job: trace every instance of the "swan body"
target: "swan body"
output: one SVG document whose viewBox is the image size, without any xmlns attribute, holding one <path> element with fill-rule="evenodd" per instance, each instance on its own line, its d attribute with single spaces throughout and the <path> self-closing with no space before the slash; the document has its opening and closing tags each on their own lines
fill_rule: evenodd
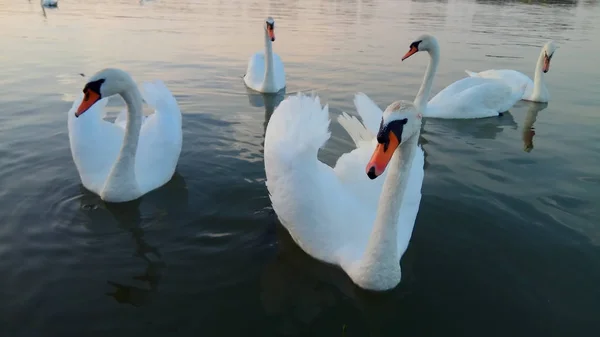
<svg viewBox="0 0 600 337">
<path fill-rule="evenodd" d="M 346 272 L 354 283 L 365 289 L 380 291 L 394 288 L 401 280 L 400 259 L 407 249 L 419 207 L 424 170 L 424 153 L 417 143 L 421 123 L 421 119 L 412 105 L 405 102 L 393 102 L 384 113 L 365 94 L 358 94 L 354 100 L 363 122 L 344 113 L 339 119 L 357 145 L 356 149 L 341 156 L 333 168 L 317 160 L 317 153 L 330 137 L 328 106 L 322 107 L 319 98 L 300 94 L 286 98 L 275 110 L 267 126 L 264 153 L 267 188 L 276 214 L 295 242 L 307 253 L 318 260 L 339 266 Z"/>
<path fill-rule="evenodd" d="M 432 81 L 438 66 L 440 54 L 438 41 L 433 35 L 424 34 L 410 45 L 410 49 L 402 59 L 403 61 L 416 53 L 422 51 L 427 51 L 430 56 L 430 60 L 425 77 L 430 86 L 423 89 L 414 101 L 422 112 L 424 117 L 452 119 L 462 119 L 481 118 L 497 116 L 511 108 L 520 98 L 525 87 L 521 87 L 519 92 L 513 92 L 512 88 L 500 80 L 480 78 L 464 78 L 453 83 L 434 96 L 425 106 L 423 97 L 429 97 Z"/>
<path fill-rule="evenodd" d="M 142 84 L 143 94 L 127 73 L 121 70 L 108 68 L 92 76 L 84 88 L 84 94 L 77 97 L 68 113 L 68 127 L 71 152 L 83 185 L 89 190 L 99 195 L 106 202 L 124 202 L 134 200 L 168 182 L 173 175 L 180 155 L 182 143 L 182 131 L 181 114 L 177 102 L 168 89 L 161 81 L 147 82 Z M 120 94 L 127 104 L 127 110 L 121 113 L 114 124 L 104 120 L 104 111 L 109 96 Z M 147 117 L 142 117 L 142 99 L 155 109 L 155 113 Z"/>
<path fill-rule="evenodd" d="M 275 22 L 270 16 L 266 21 L 264 26 L 265 50 L 257 52 L 250 58 L 246 73 L 243 78 L 246 86 L 253 90 L 263 93 L 276 93 L 286 87 L 285 77 L 285 72 L 283 64 L 280 57 L 272 49 L 272 44 L 275 40 L 274 27 Z"/>
<path fill-rule="evenodd" d="M 534 80 L 519 71 L 506 69 L 494 70 L 496 69 L 487 70 L 477 73 L 467 70 L 464 71 L 471 77 L 494 79 L 501 80 L 511 87 L 515 92 L 519 91 L 522 86 L 526 87 L 521 99 L 536 102 L 547 103 L 550 99 L 550 95 L 545 83 L 544 74 L 549 71 L 551 60 L 557 48 L 554 41 L 548 41 L 543 47 L 538 58 L 534 72 Z"/>
</svg>

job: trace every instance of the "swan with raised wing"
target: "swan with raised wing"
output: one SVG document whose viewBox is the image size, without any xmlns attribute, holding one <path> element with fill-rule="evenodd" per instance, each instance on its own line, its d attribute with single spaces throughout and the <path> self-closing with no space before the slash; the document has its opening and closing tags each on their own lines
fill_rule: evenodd
<svg viewBox="0 0 600 337">
<path fill-rule="evenodd" d="M 491 78 L 501 80 L 512 87 L 517 92 L 522 86 L 526 86 L 525 91 L 521 97 L 522 100 L 535 102 L 546 103 L 550 100 L 550 95 L 544 79 L 544 74 L 550 70 L 550 62 L 557 48 L 554 41 L 548 41 L 541 49 L 533 74 L 533 81 L 526 75 L 519 71 L 508 69 L 501 69 L 499 70 L 493 69 L 481 71 L 477 73 L 469 70 L 464 70 L 468 75 L 472 77 Z"/>
<path fill-rule="evenodd" d="M 422 116 L 411 103 L 399 101 L 393 103 L 383 112 L 378 108 L 367 111 L 370 119 L 363 124 L 354 118 L 347 118 L 346 127 L 357 144 L 357 148 L 341 156 L 333 169 L 317 159 L 317 152 L 330 137 L 328 106 L 322 107 L 319 98 L 299 95 L 287 97 L 274 111 L 266 130 L 264 157 L 268 191 L 276 214 L 295 242 L 308 254 L 321 261 L 340 266 L 355 284 L 365 289 L 381 291 L 393 288 L 401 281 L 400 260 L 408 246 L 419 207 L 424 173 L 424 153 L 418 145 Z M 368 99 L 357 103 L 372 104 Z"/>
<path fill-rule="evenodd" d="M 275 22 L 272 17 L 268 17 L 265 22 L 264 27 L 265 50 L 257 52 L 251 57 L 248 64 L 246 73 L 243 78 L 246 86 L 253 90 L 264 93 L 277 93 L 286 86 L 285 73 L 284 67 L 280 57 L 272 49 L 272 45 L 275 40 Z"/>
<path fill-rule="evenodd" d="M 91 77 L 83 89 L 83 94 L 76 99 L 68 114 L 68 127 L 71 152 L 83 185 L 89 190 L 99 195 L 106 202 L 124 202 L 134 200 L 168 182 L 174 174 L 181 150 L 182 142 L 182 133 L 181 112 L 175 99 L 167 87 L 160 81 L 147 82 L 142 84 L 143 94 L 129 74 L 122 70 L 111 68 L 100 71 Z M 109 97 L 115 95 L 121 95 L 127 106 L 127 110 L 121 113 L 114 124 L 104 120 L 104 109 Z M 142 114 L 142 100 L 155 109 L 155 113 L 145 118 Z"/>
<path fill-rule="evenodd" d="M 422 112 L 424 117 L 452 119 L 465 119 L 497 116 L 510 109 L 519 100 L 526 86 L 521 87 L 519 92 L 513 92 L 512 88 L 500 80 L 471 77 L 466 77 L 451 84 L 437 94 L 425 105 L 425 97 L 429 97 L 431 87 L 440 59 L 439 45 L 437 39 L 432 35 L 424 34 L 411 43 L 409 51 L 403 56 L 402 61 L 421 51 L 428 51 L 430 60 L 425 77 L 428 86 L 422 90 L 415 100 L 415 104 Z"/>
</svg>

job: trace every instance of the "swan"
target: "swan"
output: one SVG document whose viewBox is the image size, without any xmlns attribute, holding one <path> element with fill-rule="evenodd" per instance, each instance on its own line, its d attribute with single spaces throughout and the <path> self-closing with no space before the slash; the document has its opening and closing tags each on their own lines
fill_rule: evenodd
<svg viewBox="0 0 600 337">
<path fill-rule="evenodd" d="M 70 146 L 73 159 L 84 187 L 100 196 L 102 200 L 109 202 L 124 202 L 134 200 L 168 182 L 173 175 L 180 155 L 182 143 L 182 133 L 181 112 L 175 99 L 162 81 L 147 82 L 142 85 L 143 95 L 129 74 L 119 69 L 109 68 L 100 71 L 91 77 L 83 89 L 83 94 L 76 99 L 68 114 L 68 126 Z M 103 110 L 107 103 L 109 96 L 120 95 L 126 103 L 127 109 L 117 117 L 116 124 L 103 120 Z M 142 117 L 142 99 L 155 109 L 155 113 L 146 118 Z"/>
<path fill-rule="evenodd" d="M 480 118 L 497 116 L 510 109 L 514 104 L 520 100 L 521 94 L 525 90 L 524 86 L 520 88 L 521 92 L 513 92 L 510 86 L 499 80 L 473 77 L 466 77 L 451 84 L 437 94 L 425 105 L 426 97 L 430 94 L 433 81 L 438 65 L 440 56 L 438 40 L 433 36 L 428 34 L 423 34 L 411 43 L 409 51 L 403 57 L 402 62 L 419 51 L 427 51 L 431 57 L 427 68 L 425 79 L 427 86 L 420 91 L 415 100 L 415 105 L 421 110 L 424 117 L 455 119 Z"/>
<path fill-rule="evenodd" d="M 45 7 L 57 7 L 58 4 L 58 0 L 40 0 L 42 6 Z"/>
<path fill-rule="evenodd" d="M 424 154 L 418 143 L 422 118 L 412 104 L 402 101 L 393 102 L 383 112 L 363 94 L 354 102 L 367 108 L 358 111 L 364 115 L 364 124 L 346 114 L 343 119 L 358 148 L 341 156 L 333 169 L 317 159 L 317 152 L 330 137 L 328 106 L 321 107 L 319 96 L 308 97 L 300 93 L 284 100 L 275 110 L 267 126 L 264 147 L 264 159 L 267 187 L 273 207 L 280 221 L 297 244 L 307 253 L 318 260 L 341 267 L 354 283 L 363 289 L 381 291 L 393 289 L 401 280 L 400 260 L 408 246 L 419 207 L 424 173 Z"/>
<path fill-rule="evenodd" d="M 272 49 L 272 44 L 275 40 L 275 20 L 271 17 L 267 17 L 264 28 L 265 46 L 265 51 L 257 52 L 250 58 L 246 73 L 243 78 L 247 87 L 256 91 L 264 93 L 277 93 L 286 86 L 285 77 L 285 72 L 283 64 L 280 58 Z"/>
<path fill-rule="evenodd" d="M 541 51 L 535 68 L 533 81 L 526 75 L 518 71 L 505 69 L 497 70 L 494 69 L 482 71 L 477 73 L 467 70 L 464 71 L 470 76 L 475 77 L 497 79 L 504 81 L 516 90 L 525 84 L 526 88 L 521 99 L 529 101 L 545 103 L 549 102 L 550 96 L 544 80 L 544 73 L 548 72 L 550 67 L 550 63 L 557 47 L 553 40 L 549 40 L 543 47 Z"/>
</svg>

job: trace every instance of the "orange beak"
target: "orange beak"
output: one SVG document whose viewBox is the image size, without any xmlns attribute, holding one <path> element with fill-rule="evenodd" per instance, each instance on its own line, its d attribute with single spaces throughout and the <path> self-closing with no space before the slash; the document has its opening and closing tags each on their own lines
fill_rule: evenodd
<svg viewBox="0 0 600 337">
<path fill-rule="evenodd" d="M 403 56 L 401 60 L 403 61 L 408 58 L 414 54 L 418 52 L 418 51 L 417 47 L 411 46 L 410 50 Z"/>
<path fill-rule="evenodd" d="M 544 61 L 542 70 L 545 74 L 546 73 L 549 71 L 550 64 L 550 60 L 548 56 L 546 54 L 544 57 Z"/>
<path fill-rule="evenodd" d="M 392 157 L 394 152 L 399 145 L 399 142 L 396 136 L 393 132 L 390 132 L 389 137 L 389 144 L 378 144 L 366 168 L 366 172 L 370 179 L 374 179 L 379 176 L 384 172 Z"/>
<path fill-rule="evenodd" d="M 88 89 L 85 93 L 84 99 L 82 101 L 75 114 L 76 117 L 78 117 L 85 112 L 95 104 L 101 98 L 99 94 L 92 90 Z"/>
<path fill-rule="evenodd" d="M 267 27 L 267 31 L 268 35 L 271 40 L 271 41 L 275 41 L 275 37 L 274 30 L 272 27 Z"/>
</svg>

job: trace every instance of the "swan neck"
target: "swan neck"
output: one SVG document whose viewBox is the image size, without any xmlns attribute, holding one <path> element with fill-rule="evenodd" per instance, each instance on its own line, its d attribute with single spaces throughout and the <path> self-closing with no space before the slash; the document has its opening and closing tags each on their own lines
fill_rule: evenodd
<svg viewBox="0 0 600 337">
<path fill-rule="evenodd" d="M 263 86 L 265 90 L 268 90 L 275 87 L 274 78 L 273 59 L 272 42 L 266 30 L 265 31 L 265 58 L 264 56 L 265 62 L 265 70 L 263 82 Z"/>
<path fill-rule="evenodd" d="M 399 259 L 398 246 L 397 242 L 398 238 L 398 222 L 400 209 L 409 177 L 410 168 L 417 148 L 418 133 L 401 144 L 396 150 L 388 166 L 389 170 L 383 186 L 372 232 L 368 242 L 365 255 L 363 259 L 362 263 L 373 266 L 378 265 L 384 268 L 392 263 L 398 263 Z"/>
<path fill-rule="evenodd" d="M 542 49 L 538 58 L 538 60 L 535 68 L 534 77 L 534 82 L 532 96 L 535 97 L 539 97 L 543 91 L 545 86 L 544 85 L 543 71 L 543 67 L 545 55 L 545 51 L 546 50 Z"/>
<path fill-rule="evenodd" d="M 430 95 L 432 87 L 433 81 L 439 62 L 439 47 L 437 43 L 434 43 L 432 48 L 428 51 L 430 58 L 426 72 L 424 76 L 422 84 L 418 92 L 414 101 L 414 105 L 423 113 L 425 111 Z"/>
<path fill-rule="evenodd" d="M 135 85 L 130 89 L 125 91 L 120 94 L 126 103 L 127 107 L 127 119 L 124 137 L 121 149 L 107 182 L 105 189 L 110 188 L 114 184 L 118 185 L 113 187 L 124 186 L 136 181 L 135 172 L 135 160 L 138 144 L 142 121 L 142 98 L 141 94 Z"/>
</svg>

